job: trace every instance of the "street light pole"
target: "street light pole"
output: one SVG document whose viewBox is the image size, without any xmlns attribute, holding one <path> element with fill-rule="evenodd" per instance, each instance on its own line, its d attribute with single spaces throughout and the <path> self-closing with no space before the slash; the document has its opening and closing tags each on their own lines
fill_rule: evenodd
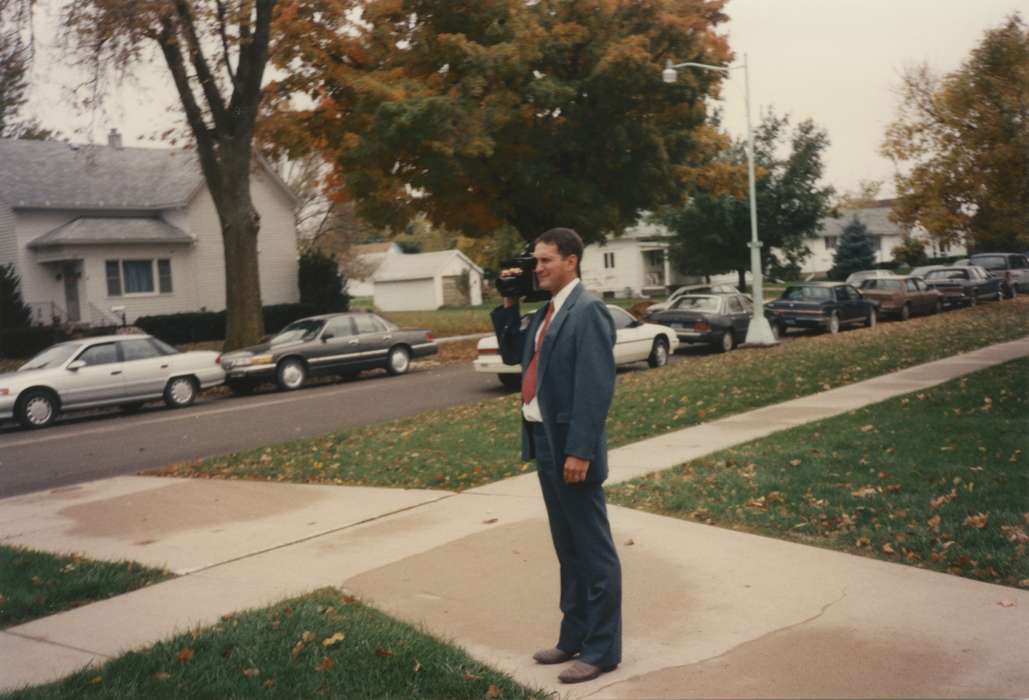
<svg viewBox="0 0 1029 700">
<path fill-rule="evenodd" d="M 747 146 L 749 201 L 751 228 L 751 239 L 748 245 L 751 251 L 753 311 L 746 338 L 746 343 L 756 345 L 773 345 L 777 342 L 767 319 L 764 314 L 763 279 L 760 253 L 761 243 L 758 236 L 753 133 L 750 114 L 750 98 L 748 61 L 745 53 L 743 66 L 720 66 L 691 62 L 673 64 L 669 59 L 661 76 L 665 83 L 674 83 L 677 79 L 677 69 L 687 67 L 718 71 L 728 76 L 732 69 L 743 68 L 745 80 L 745 101 L 747 132 Z"/>
</svg>

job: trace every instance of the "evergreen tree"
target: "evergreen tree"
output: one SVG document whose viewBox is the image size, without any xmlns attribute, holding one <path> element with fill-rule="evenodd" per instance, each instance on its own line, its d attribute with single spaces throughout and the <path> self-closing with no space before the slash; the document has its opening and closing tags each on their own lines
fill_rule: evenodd
<svg viewBox="0 0 1029 700">
<path fill-rule="evenodd" d="M 314 305 L 320 313 L 344 311 L 349 308 L 350 297 L 345 290 L 346 281 L 341 273 L 335 257 L 315 249 L 308 249 L 302 253 L 299 259 L 299 267 L 298 280 L 301 303 Z"/>
<path fill-rule="evenodd" d="M 13 264 L 0 265 L 0 329 L 25 328 L 31 326 L 31 309 L 23 302 L 20 290 L 20 277 L 16 272 Z"/>
<path fill-rule="evenodd" d="M 829 272 L 830 279 L 842 280 L 852 273 L 857 271 L 871 269 L 875 264 L 875 247 L 866 227 L 855 215 L 844 229 L 836 250 L 834 254 L 834 266 Z"/>
</svg>

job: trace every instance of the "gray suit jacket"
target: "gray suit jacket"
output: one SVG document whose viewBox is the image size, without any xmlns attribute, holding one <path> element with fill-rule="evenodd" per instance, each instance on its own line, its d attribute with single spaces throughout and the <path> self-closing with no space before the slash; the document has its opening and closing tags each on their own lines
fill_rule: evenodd
<svg viewBox="0 0 1029 700">
<path fill-rule="evenodd" d="M 555 466 L 561 468 L 564 456 L 570 455 L 590 460 L 587 483 L 602 483 L 607 477 L 607 445 L 605 424 L 613 395 L 615 379 L 614 345 L 616 335 L 611 315 L 602 301 L 584 289 L 580 282 L 551 321 L 541 346 L 537 370 L 537 397 L 551 453 L 561 462 Z M 546 305 L 532 315 L 526 327 L 522 328 L 519 306 L 497 307 L 491 314 L 503 362 L 527 368 L 532 358 L 535 335 L 545 316 Z M 528 460 L 536 457 L 529 422 L 522 420 L 522 459 Z"/>
</svg>

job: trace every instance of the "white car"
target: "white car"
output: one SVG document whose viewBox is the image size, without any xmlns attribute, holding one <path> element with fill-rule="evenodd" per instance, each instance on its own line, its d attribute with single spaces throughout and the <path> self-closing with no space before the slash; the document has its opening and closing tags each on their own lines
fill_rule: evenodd
<svg viewBox="0 0 1029 700">
<path fill-rule="evenodd" d="M 222 384 L 225 379 L 218 352 L 210 351 L 182 352 L 151 336 L 140 334 L 95 337 L 68 341 L 51 346 L 27 362 L 15 372 L 0 375 L 0 421 L 13 418 L 26 428 L 41 428 L 50 425 L 61 412 L 105 406 L 119 406 L 127 411 L 137 410 L 145 401 L 161 399 L 171 408 L 189 406 L 201 390 Z"/>
<path fill-rule="evenodd" d="M 620 307 L 608 305 L 608 309 L 614 321 L 616 330 L 615 361 L 617 365 L 646 361 L 652 367 L 661 367 L 667 364 L 669 354 L 675 352 L 679 345 L 679 341 L 675 333 L 668 327 L 639 321 Z M 509 365 L 504 364 L 499 354 L 497 338 L 494 334 L 479 339 L 477 346 L 478 356 L 473 362 L 474 371 L 496 375 L 505 388 L 514 390 L 520 387 L 522 369 L 520 364 Z"/>
</svg>

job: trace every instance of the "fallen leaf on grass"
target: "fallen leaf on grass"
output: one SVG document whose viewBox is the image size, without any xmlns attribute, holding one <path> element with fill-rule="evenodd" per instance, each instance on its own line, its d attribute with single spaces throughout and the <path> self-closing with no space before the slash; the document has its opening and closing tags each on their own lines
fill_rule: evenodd
<svg viewBox="0 0 1029 700">
<path fill-rule="evenodd" d="M 422 666 L 418 660 L 416 658 L 415 663 L 413 668 L 413 672 L 416 673 L 420 672 L 422 668 Z"/>
<path fill-rule="evenodd" d="M 1010 542 L 1021 544 L 1029 542 L 1029 537 L 1021 526 L 1001 526 L 1001 531 Z"/>
<path fill-rule="evenodd" d="M 800 465 L 802 461 L 798 459 L 794 459 L 789 462 L 791 466 L 795 467 Z"/>
<path fill-rule="evenodd" d="M 941 517 L 937 514 L 928 519 L 927 523 L 933 532 L 939 532 L 939 526 L 941 522 Z"/>
<path fill-rule="evenodd" d="M 185 647 L 178 652 L 177 657 L 180 662 L 185 663 L 191 660 L 194 656 L 194 652 L 191 648 Z"/>
<path fill-rule="evenodd" d="M 345 635 L 342 631 L 338 631 L 322 641 L 322 645 L 327 648 L 332 647 L 336 645 L 345 639 Z"/>
<path fill-rule="evenodd" d="M 890 543 L 882 544 L 882 552 L 889 554 L 895 554 L 895 550 Z"/>
<path fill-rule="evenodd" d="M 154 674 L 154 678 L 157 680 L 162 681 L 168 680 L 171 676 L 169 673 L 161 671 Z"/>
<path fill-rule="evenodd" d="M 96 676 L 94 677 L 88 681 L 90 684 L 97 685 L 102 683 L 103 681 L 103 677 L 101 676 Z"/>
<path fill-rule="evenodd" d="M 977 513 L 979 514 L 967 516 L 964 521 L 963 525 L 977 529 L 982 529 L 986 527 L 988 519 L 988 513 Z"/>
<path fill-rule="evenodd" d="M 491 684 L 488 688 L 486 692 L 486 697 L 495 699 L 496 698 L 500 698 L 502 694 L 500 689 L 495 684 Z"/>
<path fill-rule="evenodd" d="M 874 425 L 870 424 L 868 424 L 861 427 L 861 432 L 866 433 L 873 431 L 875 429 Z"/>
<path fill-rule="evenodd" d="M 321 673 L 325 672 L 329 670 L 334 666 L 334 661 L 328 656 L 323 658 L 316 668 L 316 671 Z"/>
<path fill-rule="evenodd" d="M 930 502 L 930 506 L 935 509 L 949 502 L 958 496 L 956 489 L 952 489 L 949 494 L 947 494 L 933 498 Z"/>
<path fill-rule="evenodd" d="M 463 677 L 465 681 L 472 681 L 481 680 L 481 676 L 476 675 L 469 672 L 465 672 Z"/>
<path fill-rule="evenodd" d="M 855 542 L 856 546 L 861 547 L 866 547 L 870 545 L 870 539 L 866 537 L 859 537 Z"/>
<path fill-rule="evenodd" d="M 878 493 L 878 489 L 873 486 L 867 485 L 861 487 L 855 491 L 851 491 L 851 495 L 855 497 L 865 497 L 870 495 L 874 495 Z"/>
<path fill-rule="evenodd" d="M 298 641 L 293 647 L 290 655 L 294 658 L 298 657 L 300 653 L 304 650 L 306 644 L 302 641 Z"/>
<path fill-rule="evenodd" d="M 380 657 L 390 657 L 394 655 L 392 651 L 385 648 L 380 647 L 375 649 L 375 654 Z"/>
<path fill-rule="evenodd" d="M 249 678 L 253 678 L 260 675 L 260 671 L 257 667 L 253 667 L 242 670 L 242 672 L 245 677 Z"/>
<path fill-rule="evenodd" d="M 274 689 L 276 682 L 274 678 L 271 679 L 267 679 L 262 684 L 265 689 Z"/>
</svg>

